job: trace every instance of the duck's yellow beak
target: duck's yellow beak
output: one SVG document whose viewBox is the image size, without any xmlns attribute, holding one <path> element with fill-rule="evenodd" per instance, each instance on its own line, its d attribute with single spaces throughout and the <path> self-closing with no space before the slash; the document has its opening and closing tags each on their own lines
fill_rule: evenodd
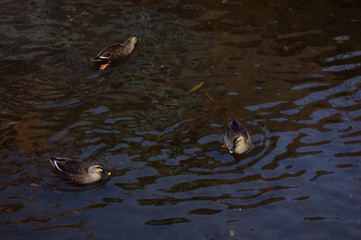
<svg viewBox="0 0 361 240">
<path fill-rule="evenodd" d="M 111 174 L 111 172 L 107 172 L 109 173 L 106 175 L 110 176 Z"/>
<path fill-rule="evenodd" d="M 232 154 L 235 152 L 231 150 L 230 151 L 229 149 L 229 153 Z"/>
</svg>

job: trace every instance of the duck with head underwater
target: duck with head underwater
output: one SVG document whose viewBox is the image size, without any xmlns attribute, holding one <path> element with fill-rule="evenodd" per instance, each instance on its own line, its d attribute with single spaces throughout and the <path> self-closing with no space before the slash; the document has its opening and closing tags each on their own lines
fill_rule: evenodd
<svg viewBox="0 0 361 240">
<path fill-rule="evenodd" d="M 241 154 L 245 152 L 252 146 L 251 137 L 249 133 L 245 128 L 238 120 L 230 118 L 228 121 L 228 124 L 227 131 L 224 137 L 224 142 L 223 147 L 228 149 L 231 154 L 235 153 L 237 154 Z"/>
<path fill-rule="evenodd" d="M 98 61 L 100 62 L 107 61 L 107 63 L 101 65 L 99 69 L 104 70 L 110 63 L 110 62 L 118 60 L 127 56 L 133 52 L 136 42 L 140 41 L 140 38 L 134 37 L 130 37 L 123 43 L 121 43 L 113 44 L 103 49 L 102 51 L 98 53 L 96 57 L 91 57 L 90 60 L 93 61 Z"/>
<path fill-rule="evenodd" d="M 77 183 L 82 184 L 86 184 L 93 183 L 99 181 L 102 177 L 102 175 L 109 176 L 112 174 L 99 164 L 94 164 L 89 166 L 85 163 L 81 161 L 65 158 L 55 157 L 53 156 L 48 159 L 54 167 L 59 171 L 61 176 L 65 179 Z"/>
</svg>

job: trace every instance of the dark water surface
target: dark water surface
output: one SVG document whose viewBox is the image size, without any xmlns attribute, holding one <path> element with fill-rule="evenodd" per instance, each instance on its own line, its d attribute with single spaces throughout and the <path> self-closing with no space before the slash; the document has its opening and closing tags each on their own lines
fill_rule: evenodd
<svg viewBox="0 0 361 240">
<path fill-rule="evenodd" d="M 0 88 L 0 227 L 1 239 L 273 239 L 359 239 L 361 225 L 361 2 L 353 0 L 313 1 L 176 1 L 47 1 L 43 0 L 23 1 L 3 0 L 0 4 L 1 73 Z M 51 155 L 75 158 L 88 163 L 99 161 L 114 173 L 109 180 L 94 185 L 80 186 L 63 181 L 53 170 L 47 159 Z M 132 55 L 102 71 L 87 58 L 111 43 L 122 42 L 132 34 L 142 38 Z M 240 118 L 251 134 L 254 146 L 242 156 L 231 155 L 221 147 L 228 117 Z M 191 93 L 187 91 L 203 82 L 202 86 Z"/>
</svg>

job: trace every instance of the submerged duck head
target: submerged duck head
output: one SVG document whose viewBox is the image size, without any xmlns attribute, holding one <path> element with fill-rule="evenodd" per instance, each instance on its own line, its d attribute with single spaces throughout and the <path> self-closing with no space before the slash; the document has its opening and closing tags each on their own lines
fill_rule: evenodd
<svg viewBox="0 0 361 240">
<path fill-rule="evenodd" d="M 248 131 L 241 124 L 238 120 L 230 118 L 228 121 L 228 124 L 227 131 L 224 137 L 224 141 L 225 145 L 228 149 L 231 154 L 235 153 L 237 154 L 241 154 L 245 152 L 252 146 L 251 137 Z"/>
</svg>

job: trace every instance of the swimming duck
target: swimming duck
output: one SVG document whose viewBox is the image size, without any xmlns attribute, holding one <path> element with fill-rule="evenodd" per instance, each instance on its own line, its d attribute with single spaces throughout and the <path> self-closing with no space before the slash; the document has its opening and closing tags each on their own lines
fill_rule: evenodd
<svg viewBox="0 0 361 240">
<path fill-rule="evenodd" d="M 83 184 L 87 184 L 95 182 L 101 179 L 103 173 L 104 174 L 110 176 L 111 174 L 109 171 L 105 170 L 103 166 L 98 164 L 94 164 L 89 166 L 85 163 L 77 160 L 72 160 L 67 158 L 63 158 L 51 156 L 49 160 L 55 168 L 59 171 L 61 176 L 65 179 L 78 183 Z"/>
<path fill-rule="evenodd" d="M 133 50 L 135 45 L 140 39 L 136 37 L 130 37 L 123 43 L 113 44 L 105 48 L 100 52 L 98 54 L 96 57 L 91 57 L 90 60 L 93 61 L 101 61 L 99 62 L 105 61 L 109 61 L 106 63 L 101 65 L 99 69 L 103 70 L 109 65 L 111 61 L 115 61 L 121 58 L 128 56 Z"/>
<path fill-rule="evenodd" d="M 223 147 L 228 149 L 231 154 L 235 153 L 237 154 L 241 154 L 245 152 L 252 146 L 251 137 L 248 131 L 241 124 L 238 120 L 230 118 L 228 121 L 228 124 L 227 131 L 224 137 L 224 142 Z"/>
</svg>

